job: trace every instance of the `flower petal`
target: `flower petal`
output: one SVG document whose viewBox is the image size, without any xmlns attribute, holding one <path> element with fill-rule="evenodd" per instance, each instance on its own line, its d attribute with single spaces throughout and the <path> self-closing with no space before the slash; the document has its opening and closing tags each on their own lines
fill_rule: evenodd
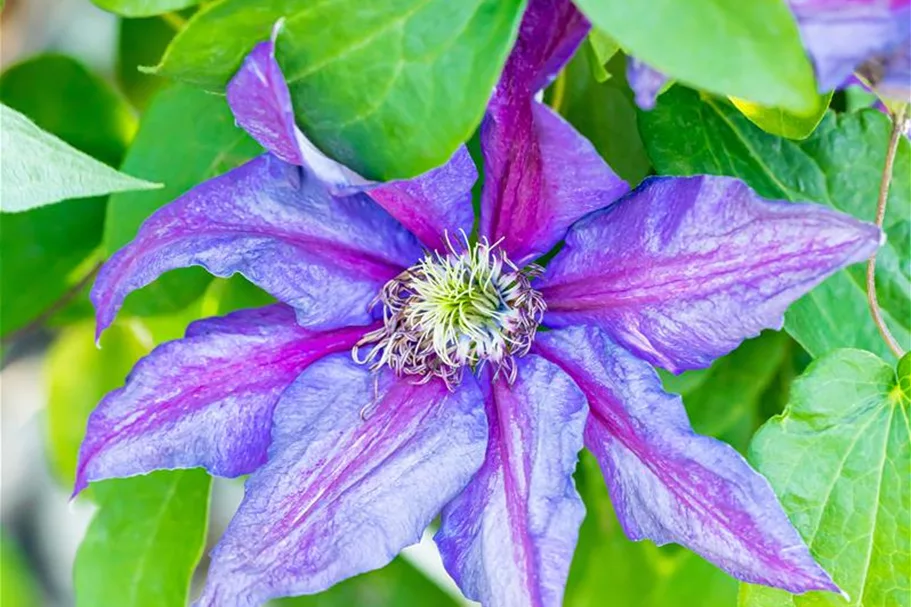
<svg viewBox="0 0 911 607">
<path fill-rule="evenodd" d="M 897 55 L 908 57 L 911 32 L 908 25 L 911 20 L 911 4 L 906 0 L 791 0 L 791 7 L 797 20 L 803 42 L 815 65 L 820 91 L 828 91 L 837 88 L 857 69 L 869 60 L 885 69 L 881 77 L 891 80 L 900 79 L 901 73 L 892 76 L 889 65 Z M 906 92 L 906 98 L 909 85 L 907 80 L 899 82 Z"/>
<path fill-rule="evenodd" d="M 377 376 L 345 355 L 334 355 L 312 366 L 289 388 L 277 406 L 268 463 L 248 478 L 244 500 L 213 555 L 207 584 L 200 605 L 258 605 L 270 598 L 319 592 L 348 577 L 386 565 L 404 546 L 416 542 L 441 507 L 463 488 L 482 464 L 487 432 L 478 384 L 470 377 L 453 394 L 437 379 L 421 386 L 383 371 Z"/>
<path fill-rule="evenodd" d="M 445 565 L 466 596 L 489 607 L 527 606 L 531 607 L 560 606 L 585 509 L 576 491 L 572 477 L 581 447 L 586 414 L 584 398 L 572 381 L 554 365 L 540 357 L 532 355 L 519 360 L 517 381 L 511 386 L 501 379 L 495 380 L 487 395 L 487 412 L 490 429 L 485 463 L 466 489 L 443 510 L 441 527 L 436 537 Z"/>
<path fill-rule="evenodd" d="M 125 386 L 108 394 L 91 414 L 78 459 L 76 493 L 91 481 L 144 474 L 159 469 L 204 467 L 213 474 L 231 477 L 252 472 L 266 461 L 272 423 L 272 412 L 280 396 L 307 365 L 330 353 L 349 350 L 369 327 L 355 327 L 320 333 L 299 327 L 292 308 L 280 304 L 237 312 L 224 317 L 199 321 L 190 325 L 185 338 L 163 344 L 137 363 L 128 377 Z"/>
<path fill-rule="evenodd" d="M 258 44 L 250 53 L 227 87 L 227 98 L 238 123 L 270 152 L 286 162 L 305 167 L 328 187 L 333 194 L 342 195 L 366 191 L 384 208 L 421 240 L 427 247 L 440 250 L 445 246 L 444 235 L 446 231 L 457 236 L 460 229 L 470 234 L 474 220 L 471 190 L 477 178 L 477 170 L 466 148 L 461 146 L 448 163 L 415 178 L 380 184 L 366 179 L 342 164 L 328 157 L 312 144 L 297 126 L 287 84 L 275 58 L 274 41 L 282 26 L 280 21 L 274 28 L 272 40 Z"/>
<path fill-rule="evenodd" d="M 410 230 L 427 248 L 445 251 L 447 237 L 459 239 L 460 233 L 471 234 L 473 225 L 472 188 L 478 176 L 477 169 L 467 149 L 462 145 L 446 164 L 409 180 L 401 180 L 375 186 L 368 191 L 369 196 Z"/>
<path fill-rule="evenodd" d="M 613 173 L 590 143 L 550 109 L 534 100 L 535 93 L 544 87 L 570 57 L 589 29 L 589 24 L 568 0 L 532 0 L 523 19 L 518 40 L 491 101 L 481 128 L 481 143 L 485 161 L 480 234 L 493 242 L 504 238 L 502 246 L 514 261 L 521 265 L 548 251 L 562 239 L 569 226 L 581 216 L 607 205 L 627 191 L 628 185 Z"/>
<path fill-rule="evenodd" d="M 697 435 L 691 429 L 680 396 L 664 393 L 655 370 L 617 345 L 596 327 L 576 327 L 542 334 L 536 342 L 537 351 L 559 365 L 584 392 L 591 410 L 585 433 L 585 445 L 595 454 L 602 468 L 617 515 L 627 535 L 633 540 L 650 539 L 659 545 L 674 542 L 686 546 L 741 580 L 775 586 L 799 593 L 817 589 L 839 591 L 828 575 L 818 566 L 787 517 L 767 481 L 753 469 L 733 448 L 715 439 Z"/>
<path fill-rule="evenodd" d="M 152 215 L 141 227 L 136 238 L 107 261 L 99 275 L 90 296 L 96 308 L 99 333 L 110 324 L 127 294 L 153 281 L 166 270 L 198 264 L 222 278 L 239 272 L 280 300 L 297 308 L 299 322 L 314 328 L 366 323 L 372 320 L 367 307 L 381 286 L 423 255 L 420 245 L 410 233 L 365 195 L 333 198 L 317 180 L 275 157 L 265 155 L 196 187 Z"/>
<path fill-rule="evenodd" d="M 287 83 L 275 57 L 275 40 L 282 28 L 282 20 L 274 26 L 271 40 L 256 44 L 226 88 L 227 99 L 237 122 L 244 129 L 268 151 L 286 162 L 305 167 L 336 194 L 352 193 L 371 182 L 342 164 L 328 157 L 307 139 L 297 126 Z"/>
<path fill-rule="evenodd" d="M 558 327 L 576 324 L 596 324 L 638 356 L 674 372 L 706 366 L 764 328 L 781 328 L 786 307 L 841 267 L 868 258 L 881 242 L 881 232 L 874 226 L 822 206 L 763 200 L 741 182 L 733 178 L 704 176 L 689 178 L 652 178 L 615 205 L 578 223 L 567 235 L 565 248 L 553 259 L 539 286 L 549 308 L 544 322 Z"/>
<path fill-rule="evenodd" d="M 627 77 L 630 87 L 634 91 L 636 104 L 643 110 L 652 110 L 655 106 L 658 95 L 669 79 L 665 74 L 634 58 L 629 57 L 627 67 Z"/>
</svg>

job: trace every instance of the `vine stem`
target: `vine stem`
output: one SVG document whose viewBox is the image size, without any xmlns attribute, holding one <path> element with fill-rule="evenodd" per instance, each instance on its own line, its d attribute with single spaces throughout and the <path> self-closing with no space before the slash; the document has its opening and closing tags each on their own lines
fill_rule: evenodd
<svg viewBox="0 0 911 607">
<path fill-rule="evenodd" d="M 42 327 L 48 320 L 61 310 L 81 292 L 96 276 L 103 264 L 99 262 L 82 278 L 36 318 L 28 324 L 14 331 L 2 339 L 2 344 L 6 345 L 14 342 Z"/>
<path fill-rule="evenodd" d="M 897 150 L 908 116 L 908 104 L 902 104 L 898 110 L 892 115 L 893 123 L 880 185 L 875 221 L 876 225 L 882 229 Z M 867 263 L 866 281 L 867 297 L 872 317 L 880 333 L 890 350 L 900 359 L 904 353 L 902 348 L 892 334 L 884 320 L 877 299 L 875 284 L 875 269 L 877 252 L 874 251 Z"/>
</svg>

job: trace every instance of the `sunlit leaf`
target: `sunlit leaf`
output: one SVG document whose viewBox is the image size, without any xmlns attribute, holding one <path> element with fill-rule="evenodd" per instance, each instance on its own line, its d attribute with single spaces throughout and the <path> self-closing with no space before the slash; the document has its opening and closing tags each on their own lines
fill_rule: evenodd
<svg viewBox="0 0 911 607">
<path fill-rule="evenodd" d="M 596 25 L 619 43 L 625 51 L 676 80 L 719 94 L 736 96 L 769 106 L 776 106 L 803 113 L 812 112 L 817 94 L 812 69 L 800 40 L 795 21 L 786 4 L 780 0 L 637 0 L 575 0 L 577 4 Z"/>
<path fill-rule="evenodd" d="M 201 0 L 91 0 L 94 4 L 103 9 L 127 17 L 147 17 L 180 10 L 198 4 Z"/>
<path fill-rule="evenodd" d="M 87 155 L 47 132 L 42 130 L 24 115 L 0 103 L 0 146 L 4 151 L 4 160 L 0 174 L 0 211 L 7 213 L 25 211 L 71 198 L 82 198 L 129 190 L 154 189 L 160 185 L 119 172 Z"/>
<path fill-rule="evenodd" d="M 909 434 L 909 410 L 911 393 L 904 393 L 898 386 L 895 369 L 871 353 L 855 350 L 839 350 L 819 359 L 793 385 L 791 400 L 783 414 L 771 420 L 755 437 L 750 449 L 750 460 L 768 478 L 792 520 L 818 560 L 851 599 L 831 593 L 810 593 L 798 597 L 766 587 L 743 586 L 740 599 L 740 607 L 838 607 L 907 606 L 911 600 L 911 478 L 911 438 Z"/>
<path fill-rule="evenodd" d="M 766 132 L 791 139 L 803 139 L 810 135 L 822 119 L 828 108 L 832 96 L 831 92 L 825 95 L 818 95 L 816 105 L 811 113 L 800 115 L 780 108 L 768 107 L 738 98 L 731 98 L 731 102 L 751 121 Z"/>
<path fill-rule="evenodd" d="M 210 479 L 203 470 L 160 471 L 144 476 L 106 481 L 92 485 L 99 507 L 78 550 L 74 567 L 74 581 L 77 607 L 179 607 L 187 603 L 191 575 L 203 551 L 207 528 Z"/>
</svg>

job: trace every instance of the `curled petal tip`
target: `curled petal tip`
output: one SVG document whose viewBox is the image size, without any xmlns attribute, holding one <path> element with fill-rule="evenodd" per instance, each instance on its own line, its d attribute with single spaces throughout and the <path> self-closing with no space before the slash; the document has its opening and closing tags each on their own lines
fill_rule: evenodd
<svg viewBox="0 0 911 607">
<path fill-rule="evenodd" d="M 275 43 L 279 34 L 283 28 L 286 20 L 284 16 L 276 21 L 273 26 L 270 39 L 273 44 Z M 273 52 L 274 55 L 274 49 Z"/>
</svg>

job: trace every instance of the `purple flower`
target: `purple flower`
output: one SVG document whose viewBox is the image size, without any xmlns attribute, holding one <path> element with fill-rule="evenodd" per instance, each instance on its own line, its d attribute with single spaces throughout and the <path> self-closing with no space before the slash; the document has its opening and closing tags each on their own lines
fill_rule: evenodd
<svg viewBox="0 0 911 607">
<path fill-rule="evenodd" d="M 843 87 L 856 70 L 881 96 L 911 102 L 911 0 L 788 0 L 797 21 L 803 43 L 814 65 L 819 89 L 824 92 Z M 668 79 L 663 73 L 632 58 L 627 66 L 627 77 L 640 108 L 648 110 L 653 108 L 659 93 Z"/>
<path fill-rule="evenodd" d="M 766 482 L 729 445 L 692 433 L 679 397 L 663 392 L 652 363 L 676 371 L 702 367 L 766 327 L 780 327 L 786 306 L 839 268 L 868 257 L 880 243 L 879 229 L 823 207 L 762 200 L 738 180 L 720 177 L 658 178 L 630 192 L 586 140 L 534 96 L 567 61 L 589 28 L 568 0 L 531 0 L 517 42 L 481 127 L 485 177 L 478 239 L 472 239 L 471 187 L 477 176 L 469 155 L 460 149 L 446 165 L 412 180 L 375 185 L 334 163 L 309 144 L 293 124 L 289 94 L 268 41 L 255 48 L 227 90 L 237 121 L 270 152 L 193 189 L 146 220 L 135 240 L 107 261 L 92 292 L 101 331 L 109 325 L 125 296 L 171 268 L 199 264 L 220 277 L 240 272 L 282 303 L 193 323 L 184 339 L 161 345 L 135 367 L 124 387 L 108 395 L 91 416 L 78 464 L 76 491 L 93 481 L 169 468 L 202 467 L 221 477 L 249 474 L 244 500 L 215 550 L 200 605 L 257 605 L 273 597 L 319 592 L 346 578 L 385 565 L 442 511 L 437 541 L 446 567 L 466 595 L 490 606 L 559 606 L 584 509 L 571 477 L 583 443 L 598 457 L 623 527 L 631 538 L 684 544 L 740 579 L 800 591 L 837 588 L 811 556 Z M 544 271 L 532 263 L 564 240 L 566 244 Z"/>
<path fill-rule="evenodd" d="M 803 42 L 814 64 L 820 90 L 827 91 L 840 87 L 856 70 L 884 97 L 911 102 L 911 0 L 789 0 L 797 21 Z"/>
</svg>

